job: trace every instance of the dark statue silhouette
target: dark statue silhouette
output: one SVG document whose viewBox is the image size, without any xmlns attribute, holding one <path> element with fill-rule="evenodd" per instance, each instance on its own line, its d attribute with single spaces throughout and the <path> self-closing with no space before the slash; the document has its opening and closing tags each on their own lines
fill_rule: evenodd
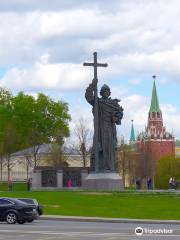
<svg viewBox="0 0 180 240">
<path fill-rule="evenodd" d="M 115 155 L 117 142 L 116 129 L 116 123 L 117 125 L 121 124 L 121 120 L 123 116 L 123 111 L 122 107 L 118 104 L 119 100 L 110 98 L 110 89 L 107 85 L 103 85 L 100 92 L 101 98 L 98 98 L 97 105 L 98 103 L 98 127 L 99 125 L 98 132 L 98 152 L 99 158 L 98 169 L 100 172 L 109 171 L 114 172 L 115 170 Z M 95 85 L 94 81 L 93 81 L 86 90 L 86 94 L 85 95 L 86 99 L 93 107 L 94 108 L 94 93 Z M 94 143 L 95 145 L 95 140 L 94 138 L 93 145 L 93 146 L 91 154 L 91 171 L 95 171 L 95 156 L 94 149 L 95 151 Z M 94 113 L 94 109 L 93 110 L 93 115 Z"/>
<path fill-rule="evenodd" d="M 123 108 L 119 104 L 120 100 L 116 99 L 111 99 L 110 94 L 111 94 L 110 89 L 107 85 L 103 85 L 100 91 L 100 99 L 97 94 L 97 81 L 98 83 L 97 74 L 97 66 L 106 67 L 108 64 L 101 64 L 97 63 L 97 53 L 94 53 L 94 63 L 84 63 L 84 66 L 94 66 L 94 78 L 92 82 L 86 90 L 85 97 L 88 102 L 93 106 L 94 124 L 94 132 L 93 145 L 91 153 L 91 159 L 90 166 L 91 172 L 116 172 L 116 165 L 115 156 L 117 144 L 116 125 L 121 125 L 121 120 L 123 116 Z"/>
</svg>

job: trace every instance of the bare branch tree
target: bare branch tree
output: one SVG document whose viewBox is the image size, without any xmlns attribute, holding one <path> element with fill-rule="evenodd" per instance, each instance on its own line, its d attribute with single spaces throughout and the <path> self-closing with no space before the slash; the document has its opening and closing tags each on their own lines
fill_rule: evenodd
<svg viewBox="0 0 180 240">
<path fill-rule="evenodd" d="M 74 130 L 74 134 L 77 141 L 76 140 L 75 149 L 78 151 L 82 158 L 83 163 L 83 167 L 87 167 L 87 157 L 90 152 L 90 150 L 92 146 L 92 131 L 88 125 L 87 121 L 84 118 L 80 118 L 76 124 L 75 125 Z"/>
<path fill-rule="evenodd" d="M 26 179 L 27 183 L 30 177 L 30 173 L 33 167 L 33 159 L 32 155 L 28 154 L 28 152 L 24 153 L 24 155 L 21 155 L 19 161 L 18 159 L 18 163 L 23 165 L 25 167 L 26 171 Z"/>
<path fill-rule="evenodd" d="M 141 154 L 140 155 L 136 149 L 136 147 L 128 144 L 126 144 L 122 141 L 117 153 L 117 160 L 118 172 L 122 175 L 124 183 L 128 183 L 129 186 L 133 186 L 137 178 L 142 178 L 143 176 L 143 168 L 142 159 L 143 161 Z"/>
</svg>

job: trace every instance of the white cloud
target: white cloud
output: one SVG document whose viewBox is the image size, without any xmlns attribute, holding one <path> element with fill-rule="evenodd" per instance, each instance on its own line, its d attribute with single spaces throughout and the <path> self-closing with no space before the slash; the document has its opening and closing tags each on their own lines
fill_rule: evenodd
<svg viewBox="0 0 180 240">
<path fill-rule="evenodd" d="M 0 19 L 1 24 L 0 35 L 0 44 L 2 47 L 0 53 L 0 65 L 9 64 L 23 64 L 26 66 L 33 63 L 43 55 L 49 53 L 50 61 L 63 62 L 81 62 L 95 50 L 101 52 L 112 66 L 119 71 L 136 74 L 142 72 L 147 74 L 157 72 L 161 74 L 175 75 L 179 74 L 179 63 L 174 59 L 179 59 L 179 51 L 180 45 L 179 40 L 180 30 L 177 24 L 180 20 L 179 1 L 175 0 L 170 2 L 165 0 L 151 1 L 147 3 L 140 1 L 119 1 L 104 2 L 104 9 L 101 1 L 87 1 L 87 4 L 83 4 L 83 1 L 78 1 L 75 6 L 71 0 L 68 5 L 62 0 L 62 6 L 69 6 L 62 9 L 56 0 L 54 5 L 59 5 L 52 11 L 44 10 L 42 1 L 36 3 L 32 0 L 27 3 L 22 1 L 16 1 L 16 6 L 22 5 L 23 7 L 31 10 L 30 6 L 34 6 L 31 11 L 23 12 L 0 12 Z M 0 10 L 11 5 L 4 2 L 4 4 L 0 4 Z M 116 6 L 116 12 L 112 11 L 111 5 Z M 92 8 L 86 8 L 91 4 Z"/>
<path fill-rule="evenodd" d="M 1 80 L 1 86 L 5 86 L 11 89 L 16 89 L 23 90 L 32 89 L 34 90 L 45 89 L 58 90 L 56 91 L 62 90 L 66 90 L 81 89 L 86 84 L 90 77 L 90 70 L 88 69 L 85 70 L 82 65 L 78 64 L 67 63 L 53 64 L 49 63 L 47 55 L 42 56 L 40 61 L 36 63 L 30 68 L 21 68 L 15 67 L 9 70 L 5 76 Z"/>
<path fill-rule="evenodd" d="M 168 80 L 175 81 L 179 80 L 178 76 L 180 75 L 180 46 L 177 46 L 173 48 L 174 49 L 163 51 L 158 51 L 151 54 L 143 53 L 137 53 L 124 56 L 117 55 L 111 56 L 109 61 L 111 62 L 113 67 L 113 71 L 134 76 L 143 75 L 147 75 L 152 76 L 155 72 L 159 76 L 168 76 L 166 77 L 173 76 Z"/>
<path fill-rule="evenodd" d="M 38 93 L 36 92 L 32 92 L 28 91 L 30 92 L 25 92 L 25 94 L 32 96 L 36 99 L 38 99 Z"/>
<path fill-rule="evenodd" d="M 120 133 L 118 134 L 123 134 L 127 140 L 128 138 L 129 140 L 131 125 L 131 120 L 134 120 L 135 131 L 136 133 L 140 131 L 144 130 L 145 126 L 147 123 L 147 117 L 149 106 L 149 99 L 146 97 L 139 95 L 130 95 L 123 98 L 122 103 L 121 103 L 124 109 L 124 117 L 122 121 L 122 126 L 120 129 Z"/>
<path fill-rule="evenodd" d="M 179 26 L 180 18 L 180 4 L 179 0 L 153 0 L 149 1 L 135 0 L 114 0 L 110 1 L 106 0 L 88 0 L 84 1 L 80 0 L 55 0 L 50 4 L 49 0 L 31 0 L 27 1 L 23 0 L 1 0 L 0 5 L 0 66 L 9 69 L 1 79 L 0 84 L 15 91 L 22 90 L 29 92 L 43 91 L 66 92 L 73 90 L 81 90 L 86 87 L 92 78 L 92 69 L 82 67 L 82 62 L 88 60 L 92 61 L 92 51 L 98 51 L 100 57 L 99 61 L 106 62 L 110 65 L 107 70 L 98 71 L 100 83 L 110 81 L 114 77 L 128 75 L 130 84 L 139 84 L 145 76 L 149 76 L 150 79 L 153 74 L 160 76 L 160 81 L 164 83 L 175 82 L 180 83 L 180 30 Z M 134 118 L 134 123 L 137 130 L 141 131 L 147 123 L 147 114 L 150 103 L 150 99 L 144 96 L 138 95 L 130 95 L 127 88 L 120 85 L 110 84 L 112 93 L 112 97 L 122 98 L 122 104 L 125 110 L 124 117 L 120 130 L 124 135 L 129 136 L 131 122 L 129 121 Z M 169 130 L 173 127 L 178 137 L 180 135 L 180 128 L 178 122 L 180 118 L 179 108 L 169 103 L 162 106 L 164 120 Z M 82 106 L 81 100 L 78 104 L 79 110 L 71 112 L 75 118 L 77 113 L 87 116 L 90 122 L 92 121 L 91 110 Z"/>
<path fill-rule="evenodd" d="M 179 126 L 180 118 L 180 111 L 175 105 L 169 104 L 163 104 L 161 107 L 163 114 L 164 125 L 166 126 L 167 131 L 172 132 L 174 133 L 176 138 L 179 139 L 180 137 L 180 130 Z"/>
<path fill-rule="evenodd" d="M 127 95 L 128 91 L 128 89 L 122 86 L 117 86 L 119 87 L 115 86 L 111 86 L 113 87 L 110 87 L 111 91 L 111 96 L 112 98 L 116 98 L 122 100 L 120 99 Z"/>
<path fill-rule="evenodd" d="M 118 0 L 114 0 L 114 1 L 110 3 L 109 0 L 85 0 L 87 1 L 81 0 L 75 0 L 77 1 L 71 0 L 60 0 L 62 1 L 57 0 L 53 0 L 53 4 L 48 0 L 21 0 L 1 0 L 0 3 L 0 11 L 10 11 L 23 12 L 37 10 L 37 9 L 43 11 L 53 11 L 70 9 L 79 8 L 79 7 L 83 8 L 93 8 L 93 7 L 97 8 L 97 5 L 101 9 L 109 9 L 109 8 L 117 10 L 116 6 L 120 5 Z"/>
</svg>

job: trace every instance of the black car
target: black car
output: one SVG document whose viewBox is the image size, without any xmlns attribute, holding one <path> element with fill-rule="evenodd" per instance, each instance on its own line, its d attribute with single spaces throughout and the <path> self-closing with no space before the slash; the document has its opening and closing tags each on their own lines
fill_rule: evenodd
<svg viewBox="0 0 180 240">
<path fill-rule="evenodd" d="M 42 205 L 40 205 L 36 199 L 26 198 L 18 198 L 18 200 L 25 202 L 25 203 L 35 207 L 39 216 L 43 214 L 43 209 Z"/>
<path fill-rule="evenodd" d="M 24 224 L 23 223 L 35 220 L 38 216 L 37 211 L 35 207 L 27 204 L 19 200 L 12 198 L 0 198 L 0 221 L 5 221 L 10 224 L 15 224 L 16 222 L 20 224 Z"/>
</svg>

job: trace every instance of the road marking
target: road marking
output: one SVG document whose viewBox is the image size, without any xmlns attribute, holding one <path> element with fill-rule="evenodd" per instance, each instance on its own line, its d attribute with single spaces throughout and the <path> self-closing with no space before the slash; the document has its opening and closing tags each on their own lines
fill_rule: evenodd
<svg viewBox="0 0 180 240">
<path fill-rule="evenodd" d="M 124 239 L 128 237 L 132 237 L 131 239 L 136 237 L 134 233 L 120 232 L 122 233 L 112 232 L 105 233 L 103 232 L 81 232 L 83 231 L 78 232 L 74 232 L 48 231 L 38 231 L 14 230 L 0 230 L 0 234 L 3 235 L 8 235 L 8 233 L 12 235 L 13 234 L 20 234 L 24 236 L 26 236 L 30 234 L 41 235 L 46 236 L 51 235 L 53 238 L 53 236 L 57 236 L 61 238 L 61 236 L 67 236 L 70 238 L 74 238 L 86 236 L 87 237 L 105 237 L 109 239 L 109 240 L 115 238 L 113 239 L 117 239 L 117 237 L 124 237 Z M 176 237 L 180 236 L 180 234 L 168 234 L 170 235 L 162 234 L 144 234 L 143 237 L 165 237 Z"/>
<path fill-rule="evenodd" d="M 50 235 L 58 235 L 75 236 L 85 236 L 83 235 L 88 236 L 86 235 L 93 236 L 113 236 L 111 235 L 116 236 L 134 236 L 134 233 L 133 235 L 128 233 L 111 233 L 97 232 L 99 233 L 93 232 L 61 232 L 45 231 L 30 231 L 14 230 L 0 230 L 0 232 L 1 234 L 6 233 L 4 234 L 10 233 L 10 234 L 14 233 L 17 234 L 15 233 L 24 234 L 33 234 Z"/>
</svg>

